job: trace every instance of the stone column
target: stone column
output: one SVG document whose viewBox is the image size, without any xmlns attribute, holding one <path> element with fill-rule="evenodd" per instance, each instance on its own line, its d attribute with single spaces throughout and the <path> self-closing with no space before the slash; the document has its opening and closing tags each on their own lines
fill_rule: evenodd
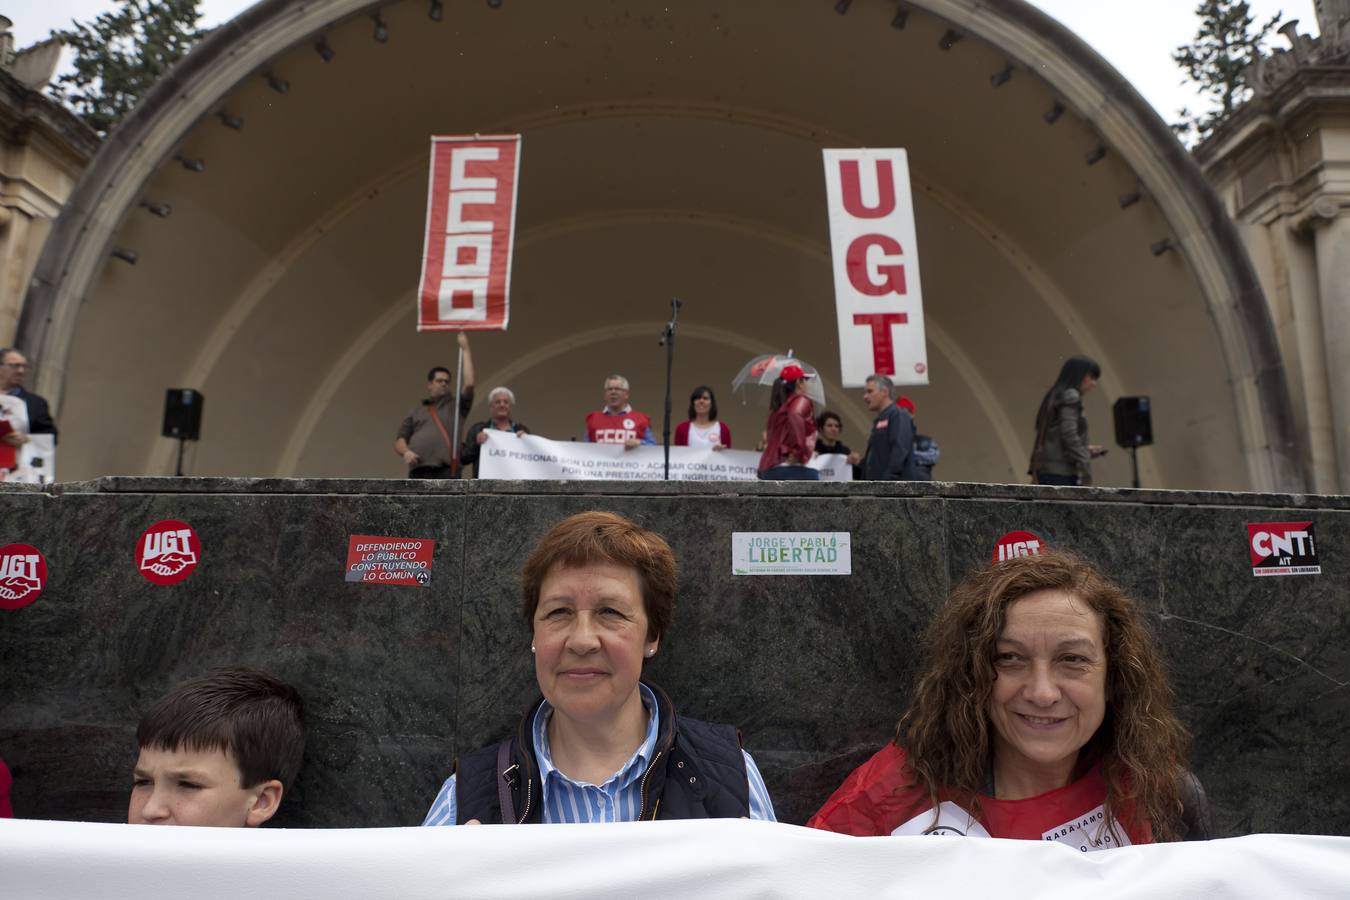
<svg viewBox="0 0 1350 900">
<path fill-rule="evenodd" d="M 1350 217 L 1350 210 L 1341 209 L 1338 217 L 1322 219 L 1315 231 L 1318 283 L 1326 356 L 1327 378 L 1331 388 L 1332 430 L 1340 491 L 1350 490 Z M 1322 198 L 1317 204 L 1334 203 L 1330 198 Z M 1331 209 L 1317 210 L 1322 216 Z"/>
</svg>

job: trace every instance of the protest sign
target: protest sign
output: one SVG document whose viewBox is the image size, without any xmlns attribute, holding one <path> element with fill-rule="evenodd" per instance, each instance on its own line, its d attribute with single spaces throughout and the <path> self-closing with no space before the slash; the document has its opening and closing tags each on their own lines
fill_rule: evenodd
<svg viewBox="0 0 1350 900">
<path fill-rule="evenodd" d="M 896 384 L 928 384 L 928 373 L 916 233 L 906 152 L 902 149 L 854 150 L 826 150 L 824 158 L 843 386 L 862 386 L 867 376 L 874 373 L 890 376 Z"/>
<path fill-rule="evenodd" d="M 505 330 L 509 320 L 509 283 L 513 246 L 520 149 L 520 135 L 432 137 L 425 241 L 418 297 L 418 331 Z"/>
<path fill-rule="evenodd" d="M 480 454 L 479 477 L 493 479 L 608 480 L 664 480 L 664 449 L 658 445 L 646 445 L 628 449 L 621 445 L 554 441 L 531 435 L 518 436 L 509 432 L 487 431 L 488 439 Z M 721 481 L 756 480 L 760 454 L 755 452 L 692 447 L 670 447 L 670 480 Z M 821 480 L 851 481 L 851 469 L 843 455 L 816 456 L 808 465 L 821 471 Z"/>
</svg>

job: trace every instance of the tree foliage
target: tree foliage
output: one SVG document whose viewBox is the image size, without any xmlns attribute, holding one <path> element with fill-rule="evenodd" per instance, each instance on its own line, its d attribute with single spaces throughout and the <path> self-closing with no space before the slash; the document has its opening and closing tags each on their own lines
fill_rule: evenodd
<svg viewBox="0 0 1350 900">
<path fill-rule="evenodd" d="M 153 83 L 181 58 L 204 32 L 197 28 L 199 0 L 117 0 L 116 8 L 98 16 L 91 22 L 72 21 L 73 29 L 56 32 L 75 53 L 73 70 L 61 76 L 49 89 L 52 96 L 67 105 L 101 135 L 106 135 L 141 99 Z"/>
<path fill-rule="evenodd" d="M 1195 84 L 1200 95 L 1211 102 L 1208 110 L 1195 113 L 1186 108 L 1179 111 L 1181 119 L 1172 126 L 1183 139 L 1202 140 L 1209 136 L 1217 124 L 1232 114 L 1252 94 L 1245 81 L 1245 70 L 1257 59 L 1266 41 L 1282 17 L 1280 12 L 1260 25 L 1254 20 L 1247 0 L 1202 0 L 1194 12 L 1201 23 L 1192 42 L 1177 48 L 1172 55 L 1173 61 L 1186 73 L 1186 80 Z"/>
</svg>

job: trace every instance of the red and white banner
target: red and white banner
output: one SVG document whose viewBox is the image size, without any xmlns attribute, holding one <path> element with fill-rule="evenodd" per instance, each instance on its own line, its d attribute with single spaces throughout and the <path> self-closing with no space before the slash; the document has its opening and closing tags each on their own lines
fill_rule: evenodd
<svg viewBox="0 0 1350 900">
<path fill-rule="evenodd" d="M 890 376 L 896 385 L 928 384 L 928 374 L 916 234 L 906 152 L 902 149 L 854 150 L 823 150 L 824 159 L 841 357 L 842 385 L 862 387 L 867 376 L 874 373 Z"/>
<path fill-rule="evenodd" d="M 506 330 L 509 316 L 509 287 L 514 234 L 520 150 L 520 135 L 432 137 L 426 232 L 418 301 L 418 331 Z"/>
</svg>

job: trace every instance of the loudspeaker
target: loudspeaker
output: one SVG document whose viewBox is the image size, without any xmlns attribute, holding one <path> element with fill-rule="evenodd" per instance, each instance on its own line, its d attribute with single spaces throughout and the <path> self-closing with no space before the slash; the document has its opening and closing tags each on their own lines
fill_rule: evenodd
<svg viewBox="0 0 1350 900">
<path fill-rule="evenodd" d="M 1116 443 L 1123 448 L 1146 446 L 1153 444 L 1153 436 L 1151 424 L 1150 398 L 1145 396 L 1121 397 L 1116 400 L 1113 407 Z"/>
<path fill-rule="evenodd" d="M 162 435 L 166 437 L 195 441 L 199 439 L 204 400 L 204 396 L 198 391 L 193 389 L 167 389 L 166 394 L 162 431 Z"/>
</svg>

